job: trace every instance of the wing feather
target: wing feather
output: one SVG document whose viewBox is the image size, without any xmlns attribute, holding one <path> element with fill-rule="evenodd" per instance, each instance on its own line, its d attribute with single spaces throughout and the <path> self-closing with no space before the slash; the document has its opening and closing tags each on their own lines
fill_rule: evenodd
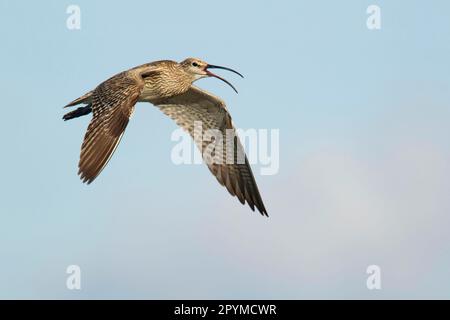
<svg viewBox="0 0 450 320">
<path fill-rule="evenodd" d="M 88 127 L 81 149 L 79 165 L 79 174 L 83 182 L 91 183 L 100 173 L 107 164 L 117 147 L 124 133 L 144 85 L 143 81 L 126 73 L 120 73 L 99 85 L 92 93 L 91 97 L 92 105 L 93 117 Z"/>
<path fill-rule="evenodd" d="M 179 95 L 154 101 L 154 104 L 164 113 L 171 118 L 194 138 L 194 132 L 197 128 L 195 122 L 201 122 L 202 136 L 208 129 L 215 129 L 220 131 L 223 137 L 227 137 L 227 130 L 231 130 L 234 134 L 232 136 L 234 140 L 233 149 L 230 149 L 226 143 L 226 139 L 222 139 L 224 144 L 222 148 L 222 154 L 219 154 L 217 159 L 221 159 L 221 161 L 211 161 L 212 154 L 205 152 L 210 146 L 211 142 L 205 141 L 195 141 L 200 150 L 209 169 L 221 185 L 225 186 L 230 194 L 237 197 L 242 204 L 246 202 L 253 211 L 256 207 L 261 214 L 267 216 L 267 212 L 263 202 L 250 166 L 241 144 L 236 134 L 229 114 L 223 101 L 216 97 L 196 87 L 192 86 L 187 92 Z M 243 163 L 238 162 L 238 154 L 243 155 Z M 227 159 L 233 159 L 232 163 L 227 162 Z M 220 149 L 213 151 L 220 152 Z"/>
</svg>

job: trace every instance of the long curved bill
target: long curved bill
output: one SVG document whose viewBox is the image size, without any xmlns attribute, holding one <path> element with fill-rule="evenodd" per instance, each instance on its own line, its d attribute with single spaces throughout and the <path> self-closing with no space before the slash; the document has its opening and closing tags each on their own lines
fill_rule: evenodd
<svg viewBox="0 0 450 320">
<path fill-rule="evenodd" d="M 221 69 L 225 70 L 230 71 L 238 75 L 243 78 L 244 78 L 243 75 L 236 71 L 230 68 L 214 65 L 208 64 L 205 69 L 205 71 L 208 75 L 219 79 L 226 83 L 237 93 L 239 93 L 238 92 L 234 86 L 229 82 L 225 79 L 209 71 L 208 69 Z"/>
</svg>

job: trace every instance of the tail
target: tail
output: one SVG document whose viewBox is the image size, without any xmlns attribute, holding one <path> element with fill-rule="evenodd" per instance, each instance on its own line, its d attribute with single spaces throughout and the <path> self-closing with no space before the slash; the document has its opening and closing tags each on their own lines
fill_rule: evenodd
<svg viewBox="0 0 450 320">
<path fill-rule="evenodd" d="M 68 113 L 63 116 L 64 121 L 65 121 L 82 116 L 86 115 L 92 112 L 92 109 L 90 104 L 84 107 L 80 107 L 75 110 Z"/>
<path fill-rule="evenodd" d="M 65 121 L 82 116 L 86 115 L 92 112 L 91 103 L 91 99 L 93 92 L 92 90 L 84 95 L 69 103 L 69 104 L 64 107 L 65 108 L 77 105 L 83 103 L 88 105 L 84 107 L 80 107 L 77 109 L 64 115 L 63 118 Z"/>
</svg>

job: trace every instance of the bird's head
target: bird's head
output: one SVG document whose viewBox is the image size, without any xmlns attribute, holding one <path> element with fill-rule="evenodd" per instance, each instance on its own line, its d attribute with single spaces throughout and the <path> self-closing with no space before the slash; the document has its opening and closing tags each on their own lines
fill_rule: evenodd
<svg viewBox="0 0 450 320">
<path fill-rule="evenodd" d="M 232 84 L 223 78 L 211 72 L 210 69 L 222 69 L 227 70 L 233 72 L 237 74 L 243 78 L 243 76 L 238 72 L 230 68 L 214 65 L 209 64 L 199 59 L 195 58 L 188 58 L 181 62 L 180 64 L 186 73 L 192 77 L 192 82 L 202 78 L 209 77 L 214 77 L 219 79 L 223 81 L 233 88 L 233 89 L 237 94 L 237 91 Z"/>
</svg>

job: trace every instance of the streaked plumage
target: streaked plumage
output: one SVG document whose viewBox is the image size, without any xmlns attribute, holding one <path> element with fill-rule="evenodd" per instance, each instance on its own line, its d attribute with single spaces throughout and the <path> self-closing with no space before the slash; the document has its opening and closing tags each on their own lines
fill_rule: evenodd
<svg viewBox="0 0 450 320">
<path fill-rule="evenodd" d="M 216 129 L 221 131 L 225 137 L 226 129 L 234 131 L 233 125 L 225 104 L 222 100 L 191 84 L 198 79 L 210 76 L 216 77 L 226 82 L 235 89 L 229 82 L 211 73 L 208 69 L 219 68 L 235 71 L 227 68 L 210 65 L 198 59 L 190 58 L 180 63 L 165 60 L 142 65 L 116 75 L 107 80 L 91 91 L 70 103 L 66 107 L 74 106 L 82 103 L 87 105 L 66 114 L 62 119 L 67 120 L 93 112 L 93 117 L 89 125 L 82 145 L 79 166 L 79 174 L 83 182 L 90 183 L 97 177 L 106 165 L 117 147 L 122 137 L 137 102 L 150 102 L 172 119 L 192 136 L 194 136 L 194 122 L 201 121 L 203 133 L 209 129 Z M 224 161 L 218 163 L 208 159 L 204 159 L 209 169 L 216 177 L 220 184 L 226 187 L 230 194 L 237 197 L 243 205 L 246 201 L 253 211 L 255 207 L 264 215 L 268 215 L 266 211 L 246 156 L 242 164 L 236 161 L 231 164 L 225 160 L 230 159 L 236 159 L 239 150 L 243 154 L 243 149 L 238 138 L 234 138 L 235 146 L 234 150 L 224 147 L 221 157 Z M 199 150 L 204 150 L 210 142 L 204 142 L 200 144 L 196 141 Z"/>
</svg>

